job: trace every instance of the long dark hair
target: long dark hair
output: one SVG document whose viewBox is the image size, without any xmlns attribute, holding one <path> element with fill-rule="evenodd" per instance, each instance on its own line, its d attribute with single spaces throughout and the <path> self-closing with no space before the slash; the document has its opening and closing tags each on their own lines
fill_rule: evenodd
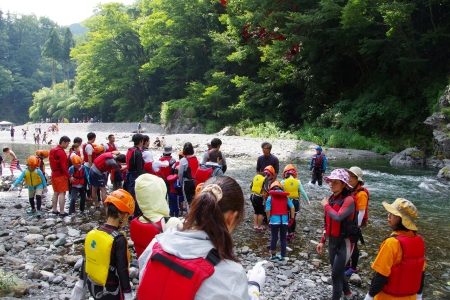
<svg viewBox="0 0 450 300">
<path fill-rule="evenodd" d="M 217 184 L 222 190 L 223 195 L 220 201 L 216 200 L 215 195 L 211 192 L 201 192 L 195 196 L 190 207 L 190 211 L 183 226 L 182 231 L 193 229 L 205 231 L 215 248 L 218 252 L 221 259 L 229 259 L 238 262 L 239 260 L 233 255 L 233 241 L 229 232 L 225 221 L 224 214 L 228 212 L 238 212 L 236 219 L 236 226 L 244 220 L 244 196 L 241 188 L 237 182 L 232 178 L 227 176 L 217 176 L 211 178 L 205 182 L 204 187 L 210 184 Z"/>
</svg>

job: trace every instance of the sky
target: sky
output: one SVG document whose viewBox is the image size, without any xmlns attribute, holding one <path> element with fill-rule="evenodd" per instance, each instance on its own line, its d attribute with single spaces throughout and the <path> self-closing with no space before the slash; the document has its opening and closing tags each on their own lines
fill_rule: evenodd
<svg viewBox="0 0 450 300">
<path fill-rule="evenodd" d="M 74 23 L 78 23 L 88 18 L 94 14 L 93 11 L 97 4 L 101 3 L 116 2 L 121 2 L 127 5 L 134 3 L 136 0 L 0 0 L 0 9 L 5 13 L 8 11 L 17 13 L 23 15 L 35 14 L 38 18 L 42 16 L 46 16 L 57 23 L 61 26 L 67 26 Z"/>
</svg>

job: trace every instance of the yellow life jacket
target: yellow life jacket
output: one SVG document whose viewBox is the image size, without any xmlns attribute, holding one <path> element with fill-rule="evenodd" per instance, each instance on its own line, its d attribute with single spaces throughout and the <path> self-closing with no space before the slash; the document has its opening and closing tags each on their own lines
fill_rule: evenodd
<svg viewBox="0 0 450 300">
<path fill-rule="evenodd" d="M 284 190 L 285 192 L 289 192 L 289 196 L 287 196 L 291 199 L 298 199 L 299 197 L 299 184 L 298 180 L 292 177 L 289 178 L 284 180 Z"/>
<path fill-rule="evenodd" d="M 26 170 L 25 177 L 26 184 L 29 186 L 34 187 L 39 185 L 42 184 L 42 180 L 38 173 L 37 174 L 37 169 L 33 171 L 31 171 L 27 168 Z"/>
<path fill-rule="evenodd" d="M 263 190 L 264 180 L 265 182 L 265 177 L 259 174 L 253 178 L 251 189 L 251 192 L 256 194 L 261 195 Z"/>
<path fill-rule="evenodd" d="M 116 230 L 110 233 L 109 233 L 96 229 L 89 231 L 86 237 L 85 242 L 86 266 L 86 272 L 91 280 L 100 285 L 105 287 L 107 280 L 109 271 L 115 271 L 115 267 L 110 266 L 111 258 L 111 250 L 115 238 L 121 234 Z M 127 257 L 128 265 L 130 262 L 130 253 L 127 244 Z"/>
</svg>

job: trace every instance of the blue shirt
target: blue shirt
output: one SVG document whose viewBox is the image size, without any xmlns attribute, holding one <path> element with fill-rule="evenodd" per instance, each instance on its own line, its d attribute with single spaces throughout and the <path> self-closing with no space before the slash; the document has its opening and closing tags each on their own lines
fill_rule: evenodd
<svg viewBox="0 0 450 300">
<path fill-rule="evenodd" d="M 286 214 L 280 215 L 272 215 L 271 213 L 270 220 L 270 224 L 278 225 L 282 224 L 284 225 L 288 225 L 288 214 L 286 210 Z M 271 196 L 269 196 L 266 201 L 266 211 L 270 211 L 271 209 Z M 292 203 L 291 199 L 287 198 L 289 199 L 287 200 L 289 209 L 293 207 L 293 203 Z M 281 215 L 281 219 L 280 217 Z"/>
</svg>

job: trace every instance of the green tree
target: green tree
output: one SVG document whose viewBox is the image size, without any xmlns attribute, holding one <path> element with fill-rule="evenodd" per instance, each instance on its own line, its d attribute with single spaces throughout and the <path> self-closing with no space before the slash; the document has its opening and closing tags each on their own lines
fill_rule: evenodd
<svg viewBox="0 0 450 300">
<path fill-rule="evenodd" d="M 49 33 L 46 41 L 45 42 L 42 52 L 42 56 L 48 58 L 52 60 L 52 88 L 54 88 L 56 81 L 56 62 L 62 59 L 62 49 L 61 40 L 57 31 L 55 28 L 52 28 Z"/>
<path fill-rule="evenodd" d="M 84 106 L 90 114 L 98 114 L 103 121 L 124 120 L 142 118 L 142 110 L 148 97 L 148 92 L 152 87 L 148 85 L 145 77 L 140 72 L 140 68 L 145 63 L 146 53 L 140 43 L 137 27 L 134 23 L 134 14 L 130 13 L 124 5 L 119 3 L 100 5 L 98 15 L 86 21 L 85 26 L 90 29 L 87 34 L 88 40 L 79 44 L 72 52 L 74 59 L 78 62 L 76 82 L 80 95 L 84 100 Z"/>
<path fill-rule="evenodd" d="M 61 56 L 64 63 L 64 71 L 65 79 L 67 82 L 67 87 L 69 84 L 70 76 L 69 71 L 70 73 L 70 65 L 71 61 L 70 52 L 75 46 L 75 41 L 74 41 L 72 33 L 69 27 L 67 27 L 65 31 L 64 38 L 62 45 L 62 54 Z"/>
</svg>

